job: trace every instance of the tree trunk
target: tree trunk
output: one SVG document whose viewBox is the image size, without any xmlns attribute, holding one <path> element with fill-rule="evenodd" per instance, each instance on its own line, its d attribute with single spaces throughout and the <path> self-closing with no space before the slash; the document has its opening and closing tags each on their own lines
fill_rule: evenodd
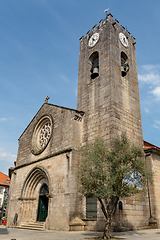
<svg viewBox="0 0 160 240">
<path fill-rule="evenodd" d="M 111 221 L 111 216 L 107 218 L 106 221 L 105 227 L 103 235 L 103 239 L 108 239 L 106 240 L 110 239 L 110 235 Z"/>
<path fill-rule="evenodd" d="M 109 202 L 106 198 L 105 200 L 105 204 L 104 205 L 103 199 L 99 198 L 98 199 L 101 204 L 101 208 L 104 215 L 106 219 L 105 227 L 103 237 L 103 239 L 110 239 L 110 231 L 112 218 L 116 211 L 117 204 L 119 200 L 119 197 L 114 197 L 116 198 L 109 199 Z"/>
</svg>

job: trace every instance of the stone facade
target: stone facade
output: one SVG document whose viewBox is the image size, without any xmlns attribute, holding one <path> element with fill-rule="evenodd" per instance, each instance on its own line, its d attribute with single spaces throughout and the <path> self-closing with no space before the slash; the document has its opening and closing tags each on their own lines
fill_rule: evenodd
<svg viewBox="0 0 160 240">
<path fill-rule="evenodd" d="M 69 230 L 69 222 L 76 216 L 81 214 L 81 210 L 76 206 L 80 206 L 79 202 L 79 195 L 77 191 L 76 175 L 79 159 L 77 152 L 80 143 L 82 123 L 83 113 L 78 111 L 61 107 L 46 103 L 45 102 L 41 108 L 28 126 L 19 139 L 19 146 L 16 167 L 12 176 L 9 207 L 8 212 L 8 225 L 12 227 L 15 214 L 16 212 L 18 215 L 18 226 L 24 222 L 33 222 L 37 220 L 38 202 L 40 189 L 43 184 L 47 184 L 49 188 L 48 207 L 48 216 L 46 220 L 46 228 L 51 229 L 58 229 Z M 37 124 L 44 116 L 50 116 L 53 120 L 51 134 L 51 138 L 43 152 L 36 155 L 32 153 L 33 141 L 32 142 L 35 127 Z"/>
<path fill-rule="evenodd" d="M 40 221 L 45 221 L 46 225 L 46 229 L 77 230 L 103 230 L 105 220 L 101 211 L 100 205 L 97 202 L 97 219 L 90 219 L 86 218 L 86 198 L 78 193 L 77 180 L 77 172 L 79 164 L 79 155 L 78 150 L 79 146 L 93 141 L 98 134 L 109 142 L 116 136 L 125 131 L 130 139 L 142 147 L 143 141 L 137 72 L 135 40 L 123 26 L 109 14 L 107 19 L 100 21 L 99 26 L 95 25 L 92 30 L 87 33 L 86 37 L 81 37 L 80 42 L 79 69 L 77 110 L 71 109 L 49 104 L 47 99 L 20 137 L 16 166 L 12 175 L 10 190 L 10 197 L 8 207 L 8 226 L 11 227 L 15 224 L 19 226 L 23 223 L 28 222 L 37 222 L 38 212 L 43 215 L 42 206 L 47 213 L 45 220 L 41 217 Z M 149 199 L 147 195 L 138 194 L 126 199 L 121 199 L 112 226 L 114 230 L 128 230 L 147 227 L 150 216 Z M 159 192 L 158 173 L 157 173 L 156 183 L 151 195 L 151 202 L 154 214 L 158 210 L 156 218 L 160 219 L 158 201 Z M 159 159 L 156 159 L 154 165 L 158 172 L 160 168 L 159 163 Z M 44 185 L 47 190 L 46 194 L 42 194 Z M 17 221 L 13 223 L 15 214 L 18 214 Z"/>
</svg>

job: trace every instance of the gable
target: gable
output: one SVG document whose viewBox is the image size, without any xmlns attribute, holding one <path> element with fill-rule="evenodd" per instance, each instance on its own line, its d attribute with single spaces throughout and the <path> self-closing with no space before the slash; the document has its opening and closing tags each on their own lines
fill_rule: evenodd
<svg viewBox="0 0 160 240">
<path fill-rule="evenodd" d="M 19 139 L 19 146 L 16 167 L 29 162 L 36 161 L 41 158 L 45 158 L 58 152 L 64 151 L 66 149 L 72 149 L 78 147 L 80 143 L 81 129 L 82 121 L 84 113 L 76 110 L 62 107 L 46 103 L 42 105 L 42 106 L 25 130 Z M 45 145 L 42 150 L 39 141 L 40 143 L 40 137 L 44 142 L 49 141 L 43 145 Z M 45 127 L 48 128 L 48 132 L 44 130 Z"/>
</svg>

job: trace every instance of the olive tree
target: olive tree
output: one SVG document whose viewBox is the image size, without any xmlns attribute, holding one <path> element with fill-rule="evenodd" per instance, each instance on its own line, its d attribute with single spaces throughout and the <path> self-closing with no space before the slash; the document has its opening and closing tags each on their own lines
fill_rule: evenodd
<svg viewBox="0 0 160 240">
<path fill-rule="evenodd" d="M 152 183 L 152 175 L 147 166 L 142 148 L 132 143 L 127 139 L 126 134 L 122 134 L 121 136 L 116 138 L 111 144 L 109 148 L 106 142 L 101 138 L 97 138 L 94 143 L 88 144 L 81 148 L 81 162 L 78 175 L 79 181 L 80 191 L 86 196 L 90 195 L 97 198 L 101 205 L 101 208 L 106 220 L 105 228 L 104 230 L 103 239 L 110 239 L 110 231 L 112 219 L 116 211 L 117 205 L 119 198 L 124 197 L 128 197 L 139 192 L 141 186 L 143 186 L 141 191 L 145 189 L 148 181 Z"/>
</svg>

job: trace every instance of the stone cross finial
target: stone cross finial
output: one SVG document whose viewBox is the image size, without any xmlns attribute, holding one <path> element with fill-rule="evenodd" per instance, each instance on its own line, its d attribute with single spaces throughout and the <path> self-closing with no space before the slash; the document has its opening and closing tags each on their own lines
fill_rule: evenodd
<svg viewBox="0 0 160 240">
<path fill-rule="evenodd" d="M 48 101 L 50 98 L 47 94 L 45 101 L 45 103 L 48 103 Z"/>
</svg>

